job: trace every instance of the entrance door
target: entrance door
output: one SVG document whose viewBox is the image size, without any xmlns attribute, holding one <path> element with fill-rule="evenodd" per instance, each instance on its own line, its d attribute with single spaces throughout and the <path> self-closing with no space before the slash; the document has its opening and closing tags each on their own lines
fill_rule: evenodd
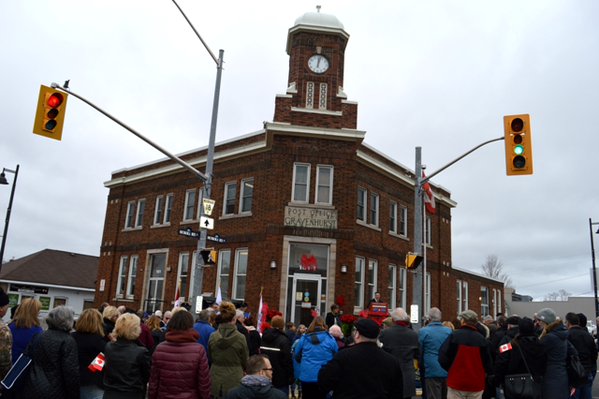
<svg viewBox="0 0 599 399">
<path fill-rule="evenodd" d="M 291 319 L 296 325 L 303 324 L 307 326 L 313 321 L 312 311 L 316 309 L 320 310 L 321 276 L 319 275 L 301 274 L 295 274 L 293 281 L 293 288 L 291 310 Z"/>
<path fill-rule="evenodd" d="M 164 253 L 150 254 L 150 269 L 148 285 L 148 289 L 146 297 L 146 302 L 145 311 L 152 313 L 156 310 L 163 308 L 163 297 L 164 283 L 166 260 L 166 254 Z"/>
</svg>

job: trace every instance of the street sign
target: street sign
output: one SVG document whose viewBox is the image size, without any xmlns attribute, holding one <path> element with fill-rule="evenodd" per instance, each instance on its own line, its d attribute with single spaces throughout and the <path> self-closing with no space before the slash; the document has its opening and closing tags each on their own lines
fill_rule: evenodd
<svg viewBox="0 0 599 399">
<path fill-rule="evenodd" d="M 178 232 L 179 235 L 182 235 L 193 238 L 199 238 L 200 236 L 200 232 L 194 231 L 190 228 L 185 228 L 187 229 L 179 229 Z"/>
<path fill-rule="evenodd" d="M 204 214 L 208 216 L 211 216 L 215 204 L 215 200 L 210 199 L 208 198 L 204 198 L 203 201 L 202 205 L 203 205 Z"/>
<path fill-rule="evenodd" d="M 226 243 L 226 239 L 222 237 L 218 234 L 213 235 L 215 236 L 207 235 L 207 240 L 214 241 L 220 243 Z"/>
<path fill-rule="evenodd" d="M 200 219 L 200 224 L 201 228 L 204 228 L 209 230 L 213 230 L 214 228 L 214 220 L 215 219 L 203 216 Z"/>
</svg>

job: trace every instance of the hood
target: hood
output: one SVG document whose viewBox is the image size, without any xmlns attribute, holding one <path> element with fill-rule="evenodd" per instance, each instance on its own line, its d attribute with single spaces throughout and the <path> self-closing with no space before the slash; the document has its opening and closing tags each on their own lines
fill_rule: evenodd
<svg viewBox="0 0 599 399">
<path fill-rule="evenodd" d="M 175 343 L 192 342 L 197 342 L 199 338 L 199 334 L 194 328 L 185 331 L 175 330 L 171 330 L 167 332 L 165 337 L 166 341 Z"/>
<path fill-rule="evenodd" d="M 217 347 L 223 349 L 229 348 L 235 340 L 239 339 L 239 335 L 243 336 L 237 329 L 235 325 L 229 324 L 220 324 L 217 330 L 214 334 L 219 334 L 222 338 L 217 340 Z"/>
<path fill-rule="evenodd" d="M 270 380 L 264 377 L 253 375 L 245 375 L 241 380 L 241 386 L 252 393 L 246 397 L 251 398 L 271 398 L 270 392 L 272 388 L 272 384 Z"/>
<path fill-rule="evenodd" d="M 568 334 L 568 330 L 566 328 L 563 324 L 561 320 L 558 320 L 553 323 L 548 325 L 542 335 L 542 336 L 550 333 L 553 334 L 557 335 L 560 339 L 564 340 L 567 339 Z"/>
</svg>

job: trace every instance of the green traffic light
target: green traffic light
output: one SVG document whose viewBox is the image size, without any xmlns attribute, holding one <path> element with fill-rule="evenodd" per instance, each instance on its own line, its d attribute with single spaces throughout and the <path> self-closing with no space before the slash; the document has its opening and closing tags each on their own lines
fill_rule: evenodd
<svg viewBox="0 0 599 399">
<path fill-rule="evenodd" d="M 521 145 L 516 145 L 514 148 L 514 153 L 517 155 L 522 155 L 524 152 L 524 147 Z"/>
</svg>

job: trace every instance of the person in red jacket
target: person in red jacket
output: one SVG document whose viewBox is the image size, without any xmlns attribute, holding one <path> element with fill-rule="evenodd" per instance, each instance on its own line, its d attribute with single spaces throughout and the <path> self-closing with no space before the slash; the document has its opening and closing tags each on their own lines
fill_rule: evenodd
<svg viewBox="0 0 599 399">
<path fill-rule="evenodd" d="M 444 342 L 439 352 L 439 363 L 448 373 L 447 383 L 448 389 L 447 399 L 467 398 L 472 399 L 480 399 L 485 388 L 486 374 L 491 372 L 492 366 L 488 342 L 476 327 L 478 320 L 477 314 L 471 310 L 466 310 L 458 316 L 461 324 L 460 328 L 454 331 Z"/>
<path fill-rule="evenodd" d="M 204 399 L 209 399 L 211 391 L 211 380 L 207 356 L 204 347 L 198 343 L 199 335 L 193 328 L 193 317 L 187 310 L 180 310 L 174 313 L 169 323 L 169 328 L 164 341 L 156 347 L 152 357 L 152 364 L 149 385 L 149 399 L 166 398 L 193 399 L 197 398 Z"/>
</svg>

